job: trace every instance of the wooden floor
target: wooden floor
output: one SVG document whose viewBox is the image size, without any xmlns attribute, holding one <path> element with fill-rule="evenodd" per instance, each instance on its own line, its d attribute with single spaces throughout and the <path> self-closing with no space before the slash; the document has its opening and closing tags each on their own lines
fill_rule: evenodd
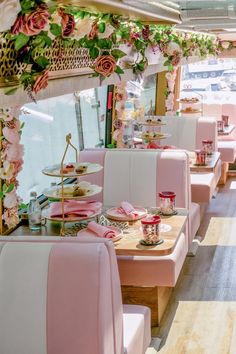
<svg viewBox="0 0 236 354">
<path fill-rule="evenodd" d="M 224 187 L 220 188 L 219 192 L 209 205 L 198 233 L 203 239 L 195 257 L 187 257 L 180 277 L 160 327 L 155 330 L 155 335 L 162 339 L 158 353 L 173 354 L 217 354 L 236 353 L 236 177 L 230 177 Z"/>
</svg>

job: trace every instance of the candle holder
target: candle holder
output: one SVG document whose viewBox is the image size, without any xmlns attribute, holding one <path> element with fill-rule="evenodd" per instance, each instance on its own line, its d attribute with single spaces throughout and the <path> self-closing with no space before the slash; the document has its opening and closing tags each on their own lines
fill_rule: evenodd
<svg viewBox="0 0 236 354">
<path fill-rule="evenodd" d="M 202 143 L 202 148 L 203 146 L 202 150 L 206 152 L 207 155 L 212 155 L 213 151 L 213 141 L 211 140 L 203 140 Z"/>
<path fill-rule="evenodd" d="M 224 132 L 224 121 L 222 120 L 217 120 L 217 129 L 218 133 L 220 133 Z"/>
<path fill-rule="evenodd" d="M 173 192 L 168 191 L 164 191 L 159 193 L 160 205 L 160 213 L 163 215 L 172 215 L 176 214 L 175 205 L 175 200 L 176 194 Z"/>
<path fill-rule="evenodd" d="M 150 246 L 159 244 L 163 242 L 164 241 L 160 239 L 160 226 L 161 220 L 160 216 L 150 216 L 146 218 L 141 220 L 142 229 L 143 235 L 143 239 L 141 240 L 141 244 L 148 245 Z"/>
<path fill-rule="evenodd" d="M 224 124 L 224 127 L 228 127 L 229 125 L 229 116 L 227 115 L 222 115 L 222 120 Z"/>
<path fill-rule="evenodd" d="M 201 150 L 196 150 L 195 153 L 196 155 L 196 159 L 195 164 L 198 166 L 205 166 L 206 164 L 206 155 L 207 155 L 205 151 Z"/>
</svg>

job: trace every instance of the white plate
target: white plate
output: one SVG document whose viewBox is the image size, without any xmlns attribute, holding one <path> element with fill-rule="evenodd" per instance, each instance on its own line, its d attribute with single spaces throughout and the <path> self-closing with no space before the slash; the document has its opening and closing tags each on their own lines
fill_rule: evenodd
<svg viewBox="0 0 236 354">
<path fill-rule="evenodd" d="M 87 228 L 80 230 L 77 234 L 77 236 L 81 237 L 81 236 L 83 237 L 94 236 L 92 237 L 96 236 L 100 238 L 99 236 L 98 236 L 93 232 Z M 123 235 L 122 231 L 119 229 L 115 227 L 111 226 L 106 226 L 109 228 L 113 230 L 117 231 L 117 236 L 113 238 L 106 238 L 104 239 L 111 240 L 114 242 L 115 242 L 121 239 Z"/>
<path fill-rule="evenodd" d="M 119 213 L 117 209 L 119 208 L 115 207 L 114 208 L 108 209 L 106 212 L 107 217 L 110 219 L 118 221 L 125 221 L 123 222 L 130 221 L 135 221 L 140 219 L 146 216 L 147 214 L 147 209 L 139 207 L 134 207 L 136 213 L 138 213 L 138 214 L 134 219 L 124 214 Z"/>
<path fill-rule="evenodd" d="M 88 187 L 89 190 L 85 195 L 81 196 L 72 196 L 74 195 L 68 196 L 69 195 L 64 196 L 64 199 L 81 199 L 87 197 L 93 196 L 101 192 L 102 191 L 102 187 L 95 185 L 91 185 L 91 183 Z M 58 192 L 62 189 L 60 185 L 56 186 L 54 186 L 44 190 L 43 193 L 46 197 L 55 199 L 60 200 L 62 199 L 62 197 Z M 64 187 L 64 191 L 69 188 L 73 188 L 74 186 L 78 186 L 78 184 L 71 184 L 69 185 L 65 185 Z M 83 188 L 85 187 L 80 186 Z"/>
<path fill-rule="evenodd" d="M 87 175 L 99 172 L 103 169 L 103 166 L 99 165 L 99 164 L 84 162 L 79 163 L 71 162 L 73 163 L 68 163 L 63 165 L 64 167 L 67 165 L 72 164 L 76 166 L 77 167 L 86 165 L 87 167 L 88 165 L 86 172 L 78 173 L 74 171 L 74 172 L 67 173 L 65 174 L 61 174 L 61 165 L 59 164 L 54 165 L 44 168 L 42 172 L 44 174 L 49 176 L 60 177 L 62 176 L 70 178 L 71 177 L 75 177 Z"/>
</svg>

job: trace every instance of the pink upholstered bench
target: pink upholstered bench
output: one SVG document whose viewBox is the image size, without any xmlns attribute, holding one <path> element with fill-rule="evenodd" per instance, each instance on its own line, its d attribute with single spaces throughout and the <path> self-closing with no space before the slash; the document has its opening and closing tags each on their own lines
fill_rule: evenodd
<svg viewBox="0 0 236 354">
<path fill-rule="evenodd" d="M 27 239 L 17 238 L 17 240 L 1 238 L 0 247 L 0 287 L 1 291 L 0 314 L 0 354 L 6 354 L 11 353 L 26 354 L 38 353 L 43 354 L 91 354 L 144 354 L 150 342 L 150 312 L 147 307 L 137 306 L 127 306 L 122 307 L 120 286 L 116 260 L 112 242 L 97 239 L 78 243 L 64 240 L 60 244 L 48 239 L 46 243 L 36 237 Z"/>
</svg>

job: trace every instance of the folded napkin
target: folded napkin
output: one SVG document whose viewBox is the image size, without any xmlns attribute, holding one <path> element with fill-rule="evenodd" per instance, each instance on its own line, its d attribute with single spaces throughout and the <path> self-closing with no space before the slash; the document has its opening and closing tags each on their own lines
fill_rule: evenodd
<svg viewBox="0 0 236 354">
<path fill-rule="evenodd" d="M 101 225 L 93 221 L 92 221 L 88 223 L 87 228 L 89 230 L 95 233 L 97 237 L 111 238 L 115 237 L 117 234 L 117 232 L 116 231 L 109 228 Z"/>
<path fill-rule="evenodd" d="M 135 210 L 133 206 L 133 205 L 126 201 L 122 201 L 124 202 L 121 202 L 121 206 L 117 209 L 119 213 L 123 214 L 134 219 L 138 216 L 138 214 Z"/>
<path fill-rule="evenodd" d="M 66 217 L 72 216 L 74 215 L 78 217 L 89 217 L 101 211 L 102 204 L 100 202 L 92 201 L 84 201 L 68 200 L 64 202 L 64 213 Z M 62 215 L 62 202 L 55 202 L 50 205 L 50 216 L 53 217 L 61 217 Z"/>
</svg>

